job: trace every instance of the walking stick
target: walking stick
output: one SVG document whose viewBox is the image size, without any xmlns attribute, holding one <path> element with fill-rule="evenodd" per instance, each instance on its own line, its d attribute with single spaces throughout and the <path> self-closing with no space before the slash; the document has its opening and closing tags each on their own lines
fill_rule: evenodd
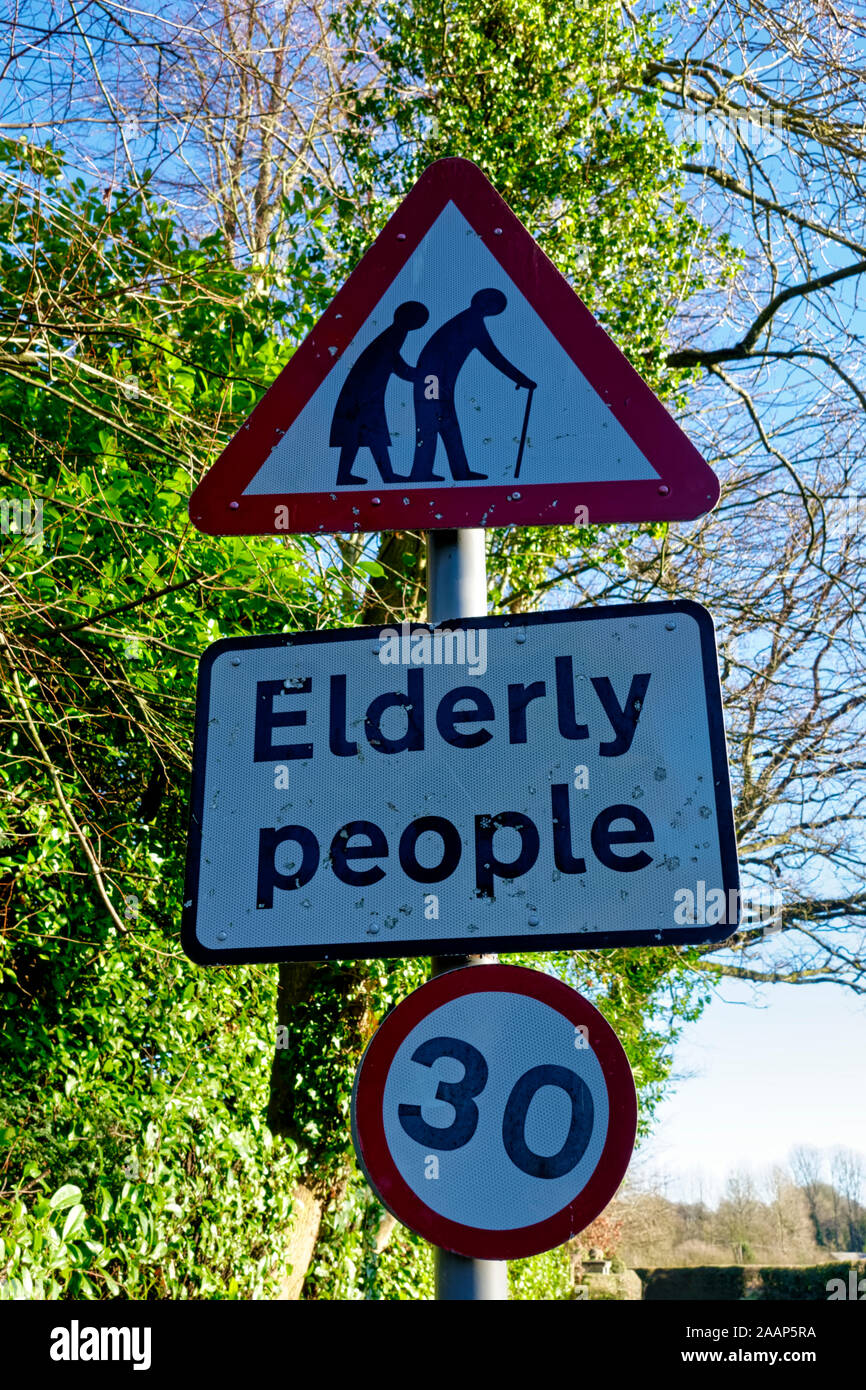
<svg viewBox="0 0 866 1390">
<path fill-rule="evenodd" d="M 527 433 L 529 417 L 530 413 L 535 385 L 529 387 L 527 400 L 514 476 L 515 480 L 519 477 L 524 449 Z"/>
</svg>

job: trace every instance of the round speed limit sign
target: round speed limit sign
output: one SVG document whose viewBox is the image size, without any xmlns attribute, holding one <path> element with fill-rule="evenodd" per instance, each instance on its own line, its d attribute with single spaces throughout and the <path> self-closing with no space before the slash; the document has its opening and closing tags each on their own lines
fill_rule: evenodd
<svg viewBox="0 0 866 1390">
<path fill-rule="evenodd" d="M 614 1032 L 591 1003 L 557 979 L 533 970 L 495 964 L 457 968 L 426 982 L 387 1016 L 368 1046 L 357 1072 L 352 1103 L 353 1136 L 359 1161 L 376 1195 L 398 1220 L 434 1244 L 464 1256 L 495 1260 L 531 1256 L 561 1244 L 586 1227 L 612 1199 L 625 1173 L 633 1149 L 637 1115 L 635 1087 L 627 1058 Z"/>
</svg>

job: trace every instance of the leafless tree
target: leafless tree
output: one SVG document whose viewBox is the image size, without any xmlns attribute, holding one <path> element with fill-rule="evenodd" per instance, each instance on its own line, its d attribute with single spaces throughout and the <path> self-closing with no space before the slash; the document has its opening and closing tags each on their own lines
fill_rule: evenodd
<svg viewBox="0 0 866 1390">
<path fill-rule="evenodd" d="M 333 138 L 344 119 L 353 79 L 344 67 L 329 19 L 334 6 L 322 0 L 181 0 L 178 5 L 142 11 L 119 0 L 50 0 L 37 17 L 12 6 L 0 23 L 9 47 L 3 75 L 12 98 L 0 112 L 0 131 L 60 142 L 75 165 L 108 188 L 125 181 L 147 182 L 201 232 L 218 228 L 227 235 L 239 259 L 258 264 L 290 254 L 285 238 L 289 222 L 296 236 L 301 205 L 293 195 L 314 184 L 320 198 L 335 190 L 338 159 Z"/>
<path fill-rule="evenodd" d="M 837 1238 L 843 1239 L 848 1250 L 854 1251 L 862 1248 L 864 1226 L 863 1219 L 863 1210 L 866 1203 L 866 1166 L 862 1155 L 847 1149 L 838 1149 L 832 1154 L 830 1165 L 831 1180 L 834 1190 L 840 1194 L 842 1211 L 844 1215 Z"/>
<path fill-rule="evenodd" d="M 811 1256 L 815 1249 L 815 1233 L 810 1218 L 808 1200 L 805 1193 L 792 1182 L 790 1173 L 783 1167 L 777 1165 L 767 1175 L 764 1185 L 764 1197 L 769 1213 L 768 1222 L 779 1258 L 783 1260 L 793 1260 L 803 1256 Z"/>
</svg>

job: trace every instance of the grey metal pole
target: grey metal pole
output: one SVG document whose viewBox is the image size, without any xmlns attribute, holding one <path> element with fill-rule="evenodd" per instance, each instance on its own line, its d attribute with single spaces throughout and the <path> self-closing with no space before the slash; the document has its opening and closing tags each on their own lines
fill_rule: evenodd
<svg viewBox="0 0 866 1390">
<path fill-rule="evenodd" d="M 427 616 L 429 622 L 436 623 L 451 618 L 484 616 L 487 611 L 487 584 L 484 533 L 483 529 L 439 529 L 427 533 Z"/>
<path fill-rule="evenodd" d="M 463 528 L 427 532 L 427 616 L 430 624 L 453 618 L 483 616 L 487 610 L 487 587 L 484 530 Z M 455 1301 L 503 1301 L 508 1299 L 506 1262 L 471 1259 L 437 1248 L 435 1252 L 436 1299 Z M 463 955 L 438 956 L 431 958 L 431 977 L 457 967 L 495 961 L 497 956 Z"/>
<path fill-rule="evenodd" d="M 508 1301 L 507 1263 L 468 1258 L 437 1248 L 435 1252 L 435 1287 L 437 1300 L 460 1301 Z"/>
</svg>

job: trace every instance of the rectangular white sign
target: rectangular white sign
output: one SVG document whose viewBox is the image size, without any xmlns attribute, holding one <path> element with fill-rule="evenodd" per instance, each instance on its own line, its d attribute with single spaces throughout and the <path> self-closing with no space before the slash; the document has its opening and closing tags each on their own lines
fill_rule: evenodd
<svg viewBox="0 0 866 1390">
<path fill-rule="evenodd" d="M 341 958 L 717 941 L 732 936 L 738 922 L 738 871 L 713 624 L 700 604 L 678 601 L 453 621 L 446 625 L 348 629 L 219 641 L 204 654 L 200 669 L 183 943 L 198 963 Z"/>
</svg>

